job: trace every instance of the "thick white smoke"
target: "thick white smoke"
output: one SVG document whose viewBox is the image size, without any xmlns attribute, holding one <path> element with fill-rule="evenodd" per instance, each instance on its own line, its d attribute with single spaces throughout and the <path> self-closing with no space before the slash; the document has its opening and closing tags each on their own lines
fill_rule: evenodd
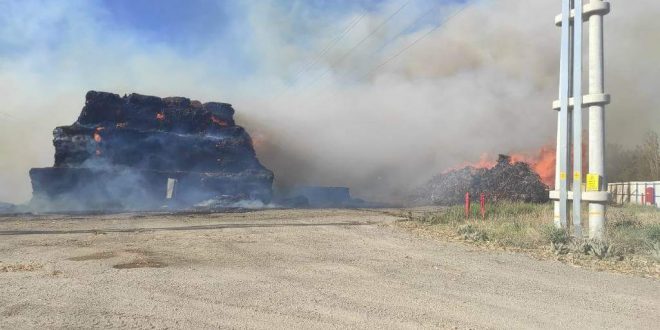
<svg viewBox="0 0 660 330">
<path fill-rule="evenodd" d="M 325 84 L 310 88 L 302 83 L 282 102 L 256 104 L 255 108 L 268 110 L 257 112 L 255 125 L 267 125 L 268 134 L 279 145 L 275 149 L 264 148 L 264 156 L 285 181 L 343 185 L 350 186 L 364 195 L 396 199 L 413 187 L 444 169 L 469 160 L 477 160 L 482 153 L 494 154 L 515 151 L 534 151 L 546 144 L 553 144 L 557 115 L 548 107 L 557 94 L 559 30 L 551 23 L 560 6 L 560 1 L 481 1 L 464 11 L 442 28 L 432 33 L 395 61 L 363 79 L 354 79 L 383 59 L 364 58 L 360 65 L 337 68 Z M 608 142 L 634 143 L 646 130 L 660 130 L 660 113 L 652 91 L 659 78 L 658 46 L 650 40 L 660 26 L 650 14 L 660 9 L 660 3 L 650 1 L 613 3 L 613 14 L 606 19 L 607 87 L 614 100 L 608 111 Z M 430 27 L 400 38 L 391 53 L 409 44 L 428 31 Z M 448 6 L 445 13 L 456 9 Z"/>
<path fill-rule="evenodd" d="M 556 122 L 550 104 L 557 94 L 557 79 L 559 32 L 552 24 L 561 2 L 553 0 L 480 0 L 387 64 L 372 72 L 376 66 L 434 28 L 424 23 L 412 30 L 398 33 L 435 4 L 415 0 L 346 57 L 347 52 L 405 2 L 392 0 L 363 13 L 359 8 L 325 18 L 307 10 L 304 0 L 286 8 L 276 1 L 250 1 L 241 6 L 245 25 L 235 33 L 250 31 L 249 49 L 255 54 L 254 68 L 243 78 L 218 69 L 234 65 L 220 54 L 233 50 L 219 40 L 200 40 L 197 52 L 183 53 L 163 43 L 146 44 L 128 30 L 114 29 L 101 23 L 104 12 L 92 2 L 0 2 L 0 21 L 5 28 L 0 33 L 0 88 L 4 96 L 0 111 L 0 201 L 22 202 L 30 198 L 28 168 L 52 165 L 52 128 L 73 122 L 81 109 L 85 92 L 91 89 L 125 93 L 135 92 L 163 96 L 179 95 L 207 101 L 230 101 L 237 110 L 239 124 L 245 125 L 256 140 L 260 159 L 275 172 L 279 182 L 351 186 L 355 195 L 392 201 L 439 171 L 485 153 L 534 150 L 553 141 Z M 612 14 L 606 18 L 607 91 L 613 95 L 613 103 L 608 109 L 608 142 L 635 143 L 646 130 L 660 130 L 660 114 L 654 88 L 660 76 L 660 48 L 654 40 L 660 25 L 652 15 L 660 11 L 660 3 L 652 0 L 614 1 Z M 449 4 L 435 8 L 425 22 L 440 21 L 459 7 Z M 349 34 L 321 57 L 316 57 L 350 22 L 358 22 Z M 319 59 L 301 75 L 296 75 L 312 57 Z M 49 43 L 56 32 L 61 43 Z"/>
</svg>

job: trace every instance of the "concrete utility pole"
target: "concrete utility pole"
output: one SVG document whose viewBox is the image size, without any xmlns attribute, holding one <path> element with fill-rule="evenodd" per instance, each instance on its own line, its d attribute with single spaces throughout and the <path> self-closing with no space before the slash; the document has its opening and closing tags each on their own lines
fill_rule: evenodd
<svg viewBox="0 0 660 330">
<path fill-rule="evenodd" d="M 582 237 L 581 218 L 582 182 L 582 106 L 583 99 L 582 90 L 582 54 L 583 24 L 579 24 L 573 23 L 573 95 L 574 101 L 572 117 L 573 133 L 573 223 L 574 232 L 576 237 Z M 583 11 L 582 0 L 574 0 L 574 22 L 583 22 Z"/>
<path fill-rule="evenodd" d="M 604 108 L 610 101 L 610 96 L 604 93 L 604 76 L 603 17 L 610 12 L 610 6 L 608 2 L 600 0 L 591 0 L 584 6 L 582 0 L 562 0 L 562 14 L 555 18 L 555 24 L 562 27 L 559 100 L 554 102 L 553 108 L 559 111 L 558 118 L 556 178 L 555 191 L 550 192 L 550 196 L 554 201 L 554 222 L 557 227 L 568 228 L 568 200 L 573 200 L 573 223 L 576 237 L 582 237 L 581 226 L 581 200 L 589 201 L 589 238 L 600 239 L 604 237 L 605 223 L 605 208 L 609 199 L 605 173 Z M 589 107 L 589 172 L 586 176 L 586 192 L 582 191 L 583 178 L 582 167 L 582 107 Z M 582 25 L 586 19 L 589 24 L 589 94 L 582 95 Z M 568 164 L 573 150 L 573 175 L 568 175 Z M 572 191 L 568 191 L 568 181 L 573 178 Z M 572 137 L 570 133 L 571 119 L 573 128 Z M 571 99 L 571 81 L 573 90 Z M 573 137 L 573 149 L 570 142 Z"/>
<path fill-rule="evenodd" d="M 558 147 L 556 151 L 557 157 L 557 167 L 559 174 L 559 180 L 556 184 L 559 190 L 559 218 L 561 227 L 567 228 L 568 224 L 568 215 L 567 200 L 568 202 L 567 183 L 568 159 L 569 155 L 569 116 L 570 78 L 571 65 L 570 61 L 571 53 L 570 49 L 571 45 L 570 41 L 571 37 L 571 25 L 569 21 L 572 0 L 563 0 L 562 5 L 561 47 L 560 50 L 560 71 L 559 96 L 560 108 L 558 122 Z"/>
<path fill-rule="evenodd" d="M 589 95 L 602 97 L 601 102 L 593 102 L 589 108 L 589 172 L 603 179 L 598 183 L 597 192 L 605 192 L 605 198 L 595 199 L 589 203 L 589 223 L 590 237 L 599 239 L 603 238 L 605 229 L 605 211 L 608 198 L 605 168 L 605 104 L 609 104 L 609 95 L 604 94 L 604 54 L 603 17 L 610 12 L 609 3 L 601 0 L 589 0 L 593 14 L 589 16 Z"/>
</svg>

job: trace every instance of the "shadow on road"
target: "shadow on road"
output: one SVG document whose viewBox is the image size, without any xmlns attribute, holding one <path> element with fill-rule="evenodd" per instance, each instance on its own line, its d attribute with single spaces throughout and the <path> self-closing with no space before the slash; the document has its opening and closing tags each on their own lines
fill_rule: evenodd
<svg viewBox="0 0 660 330">
<path fill-rule="evenodd" d="M 160 231 L 186 231 L 205 230 L 224 229 L 247 228 L 266 228 L 289 227 L 316 227 L 339 226 L 362 226 L 375 224 L 375 222 L 360 222 L 354 221 L 352 222 L 311 223 L 293 223 L 271 224 L 241 224 L 237 223 L 227 224 L 202 225 L 192 226 L 168 227 L 136 228 L 123 229 L 119 228 L 72 230 L 14 230 L 0 231 L 0 235 L 4 236 L 21 235 L 45 235 L 68 234 L 84 234 L 88 233 L 92 234 L 115 233 L 157 232 Z"/>
</svg>

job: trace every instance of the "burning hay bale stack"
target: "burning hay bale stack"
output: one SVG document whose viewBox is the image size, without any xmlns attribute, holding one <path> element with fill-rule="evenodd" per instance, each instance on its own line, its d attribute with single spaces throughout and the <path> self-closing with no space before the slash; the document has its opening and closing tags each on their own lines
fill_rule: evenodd
<svg viewBox="0 0 660 330">
<path fill-rule="evenodd" d="M 234 201 L 247 200 L 270 201 L 273 173 L 260 164 L 256 156 L 250 136 L 242 127 L 236 125 L 233 118 L 234 110 L 230 104 L 210 102 L 205 104 L 182 97 L 163 98 L 134 94 L 122 97 L 110 93 L 90 91 L 86 96 L 86 103 L 77 121 L 71 126 L 58 127 L 54 130 L 55 162 L 54 167 L 30 169 L 33 189 L 33 204 L 58 209 L 154 209 L 166 203 L 183 207 L 211 199 L 218 199 Z"/>
<path fill-rule="evenodd" d="M 500 155 L 497 163 L 494 167 L 486 169 L 482 168 L 467 167 L 438 175 L 416 190 L 411 197 L 412 204 L 421 205 L 454 205 L 463 203 L 465 199 L 465 194 L 469 192 L 473 199 L 478 199 L 481 193 L 485 193 L 491 201 L 503 200 L 542 203 L 548 201 L 548 186 L 542 182 L 540 177 L 526 162 L 511 162 L 511 157 L 504 155 Z"/>
</svg>

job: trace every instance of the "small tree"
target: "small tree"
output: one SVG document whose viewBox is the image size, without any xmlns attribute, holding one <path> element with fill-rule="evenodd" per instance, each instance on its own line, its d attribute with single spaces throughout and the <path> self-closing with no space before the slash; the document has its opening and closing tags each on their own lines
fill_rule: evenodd
<svg viewBox="0 0 660 330">
<path fill-rule="evenodd" d="M 646 180 L 660 180 L 660 140 L 657 133 L 653 132 L 650 132 L 646 134 L 643 144 L 637 147 L 636 152 L 639 162 L 640 175 L 644 177 L 639 179 Z"/>
<path fill-rule="evenodd" d="M 607 158 L 606 163 L 609 182 L 644 181 L 653 181 L 660 180 L 660 139 L 657 133 L 648 131 L 642 143 L 631 150 L 617 144 L 612 145 L 608 145 Z"/>
</svg>

